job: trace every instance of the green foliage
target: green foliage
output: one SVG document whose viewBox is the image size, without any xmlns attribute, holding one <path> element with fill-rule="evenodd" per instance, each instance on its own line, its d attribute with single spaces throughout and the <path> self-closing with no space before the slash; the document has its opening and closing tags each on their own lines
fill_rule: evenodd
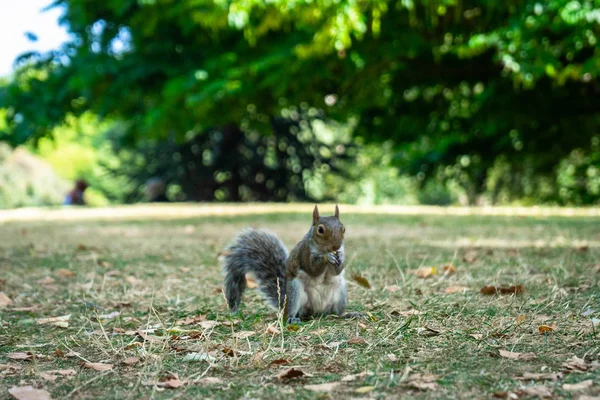
<svg viewBox="0 0 600 400">
<path fill-rule="evenodd" d="M 589 141 L 600 129 L 600 89 L 598 82 L 600 58 L 597 42 L 600 31 L 600 3 L 589 0 L 510 1 L 432 0 L 256 1 L 160 0 L 56 0 L 55 5 L 65 7 L 64 19 L 74 38 L 56 53 L 28 55 L 11 83 L 0 91 L 0 106 L 8 110 L 2 138 L 15 145 L 49 136 L 69 115 L 80 116 L 89 111 L 101 119 L 121 120 L 129 126 L 122 142 L 132 148 L 149 140 L 175 139 L 179 144 L 231 125 L 241 128 L 250 108 L 255 113 L 252 130 L 266 136 L 273 134 L 272 124 L 288 107 L 306 105 L 339 122 L 357 121 L 353 135 L 367 143 L 394 143 L 392 162 L 403 173 L 416 176 L 422 186 L 430 179 L 455 182 L 472 204 L 494 183 L 493 199 L 508 191 L 547 200 L 588 203 L 598 201 L 592 176 L 583 174 L 591 183 L 574 183 L 559 161 L 571 159 L 574 151 L 597 159 Z M 321 197 L 328 189 L 315 184 L 311 189 Z M 518 182 L 505 178 L 510 175 L 524 177 Z M 560 194 L 556 182 L 568 188 Z"/>
</svg>

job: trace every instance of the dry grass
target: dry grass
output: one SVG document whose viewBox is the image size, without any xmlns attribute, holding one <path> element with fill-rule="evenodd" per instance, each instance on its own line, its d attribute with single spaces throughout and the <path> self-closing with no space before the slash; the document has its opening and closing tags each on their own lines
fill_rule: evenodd
<svg viewBox="0 0 600 400">
<path fill-rule="evenodd" d="M 255 291 L 248 291 L 241 319 L 227 315 L 216 255 L 238 230 L 247 226 L 262 226 L 277 232 L 290 247 L 301 238 L 310 220 L 310 204 L 295 208 L 277 205 L 275 213 L 257 214 L 265 208 L 216 207 L 160 207 L 115 209 L 112 214 L 105 210 L 78 210 L 71 219 L 61 210 L 50 211 L 43 222 L 19 213 L 2 212 L 0 226 L 0 289 L 13 303 L 0 310 L 0 398 L 7 398 L 10 387 L 29 385 L 49 391 L 53 398 L 313 398 L 317 396 L 372 398 L 490 398 L 493 394 L 526 397 L 542 387 L 558 398 L 600 394 L 599 341 L 594 323 L 600 318 L 600 218 L 591 211 L 560 212 L 534 211 L 529 218 L 524 212 L 488 211 L 465 216 L 428 210 L 365 213 L 356 208 L 342 208 L 342 219 L 347 227 L 347 277 L 357 273 L 369 280 L 371 290 L 350 282 L 350 311 L 365 311 L 371 318 L 364 321 L 323 318 L 304 323 L 297 331 L 283 328 Z M 526 291 L 520 295 L 484 296 L 478 291 L 484 285 L 523 285 Z M 556 381 L 515 380 L 525 373 L 560 372 L 564 374 Z M 40 318 L 70 315 L 67 327 L 37 323 Z M 44 371 L 75 369 L 75 376 L 46 380 Z M 290 379 L 274 377 L 292 367 L 311 375 Z M 592 379 L 596 383 L 579 391 L 568 391 L 562 386 Z M 435 275 L 422 279 L 409 271 L 419 268 L 437 267 Z M 81 366 L 86 362 L 113 364 L 113 369 L 103 372 Z M 562 365 L 575 355 L 583 360 L 578 372 Z M 9 353 L 32 352 L 29 360 L 8 359 Z M 500 356 L 501 350 L 527 354 L 516 360 Z M 540 325 L 551 326 L 554 330 L 540 335 Z M 456 272 L 444 274 L 443 267 L 452 264 Z"/>
</svg>

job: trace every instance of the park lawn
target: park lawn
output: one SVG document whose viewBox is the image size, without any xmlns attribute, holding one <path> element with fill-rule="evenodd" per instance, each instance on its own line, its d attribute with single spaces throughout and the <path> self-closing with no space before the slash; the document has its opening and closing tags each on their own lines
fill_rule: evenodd
<svg viewBox="0 0 600 400">
<path fill-rule="evenodd" d="M 0 324 L 0 399 L 9 398 L 9 388 L 28 386 L 48 391 L 53 398 L 316 398 L 449 398 L 534 397 L 538 394 L 562 398 L 600 395 L 600 340 L 597 333 L 600 316 L 600 217 L 530 216 L 345 214 L 342 206 L 341 220 L 346 224 L 347 276 L 349 283 L 349 311 L 363 311 L 367 320 L 345 320 L 329 317 L 305 322 L 298 328 L 281 327 L 275 312 L 266 307 L 255 289 L 247 290 L 241 316 L 229 317 L 222 293 L 218 254 L 238 230 L 248 226 L 265 227 L 279 234 L 291 248 L 307 231 L 311 214 L 294 212 L 245 216 L 240 205 L 240 215 L 166 219 L 126 217 L 108 220 L 88 218 L 69 220 L 0 222 Z M 522 293 L 484 295 L 479 290 L 486 285 L 524 287 Z M 85 367 L 85 363 L 111 364 L 113 369 L 101 371 Z M 371 287 L 361 287 L 352 276 L 364 277 Z M 68 369 L 73 377 L 47 372 Z M 69 320 L 43 321 L 49 317 L 69 316 Z"/>
</svg>

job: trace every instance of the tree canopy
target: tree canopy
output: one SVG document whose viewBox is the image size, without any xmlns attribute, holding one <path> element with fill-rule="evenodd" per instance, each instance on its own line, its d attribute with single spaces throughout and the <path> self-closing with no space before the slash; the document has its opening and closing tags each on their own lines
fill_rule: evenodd
<svg viewBox="0 0 600 400">
<path fill-rule="evenodd" d="M 49 54 L 24 54 L 13 80 L 0 90 L 0 108 L 6 108 L 7 125 L 0 137 L 15 145 L 47 136 L 68 116 L 91 112 L 97 116 L 126 122 L 123 144 L 134 147 L 142 141 L 176 138 L 179 142 L 207 136 L 215 129 L 232 126 L 266 135 L 273 133 L 273 123 L 278 117 L 299 123 L 302 117 L 354 122 L 354 138 L 367 143 L 394 142 L 394 164 L 423 180 L 436 175 L 456 179 L 474 196 L 493 180 L 506 187 L 533 176 L 554 176 L 560 162 L 578 150 L 585 166 L 597 164 L 600 144 L 600 87 L 598 83 L 600 52 L 596 43 L 600 34 L 600 2 L 568 0 L 530 1 L 408 0 L 227 0 L 57 0 L 52 6 L 65 8 L 62 22 L 68 26 L 73 40 Z M 507 172 L 490 177 L 491 167 Z"/>
</svg>

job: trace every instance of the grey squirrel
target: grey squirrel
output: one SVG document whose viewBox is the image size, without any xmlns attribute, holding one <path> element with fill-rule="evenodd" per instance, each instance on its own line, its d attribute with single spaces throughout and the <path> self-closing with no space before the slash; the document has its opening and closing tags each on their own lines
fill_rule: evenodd
<svg viewBox="0 0 600 400">
<path fill-rule="evenodd" d="M 270 305 L 277 309 L 283 309 L 284 320 L 288 323 L 299 323 L 301 319 L 321 315 L 334 314 L 345 317 L 362 316 L 358 313 L 345 313 L 347 302 L 346 280 L 343 275 L 345 258 L 344 249 L 344 240 L 345 228 L 339 218 L 339 210 L 336 204 L 334 216 L 320 218 L 318 206 L 314 208 L 312 225 L 304 237 L 289 254 L 285 246 L 278 237 L 267 231 L 252 229 L 244 230 L 226 250 L 222 259 L 225 278 L 225 296 L 232 314 L 238 311 L 243 293 L 246 288 L 246 274 L 248 273 L 257 280 L 259 288 Z"/>
</svg>

